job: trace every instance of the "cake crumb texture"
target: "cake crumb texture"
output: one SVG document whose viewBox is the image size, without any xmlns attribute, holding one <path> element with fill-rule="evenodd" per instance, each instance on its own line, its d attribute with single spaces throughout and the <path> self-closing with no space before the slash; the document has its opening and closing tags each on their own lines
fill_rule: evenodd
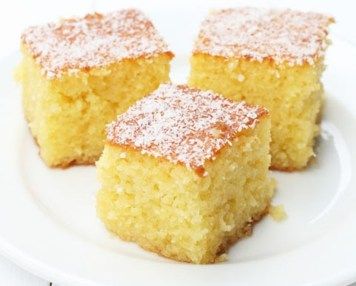
<svg viewBox="0 0 356 286">
<path fill-rule="evenodd" d="M 287 214 L 283 205 L 275 205 L 277 206 L 271 205 L 269 208 L 269 214 L 273 219 L 274 220 L 279 222 L 285 220 L 287 218 Z"/>
<path fill-rule="evenodd" d="M 124 240 L 135 242 L 146 249 L 175 260 L 196 263 L 208 263 L 221 262 L 225 257 L 229 246 L 241 238 L 251 234 L 253 224 L 262 218 L 268 211 L 275 184 L 268 174 L 268 168 L 270 164 L 269 145 L 270 141 L 270 117 L 264 109 L 230 101 L 208 92 L 204 92 L 179 86 L 165 85 L 130 109 L 108 128 L 108 140 L 97 164 L 97 171 L 101 187 L 97 195 L 97 209 L 98 215 L 108 229 Z M 222 140 L 229 138 L 229 143 L 225 144 L 209 159 L 220 135 Z M 203 173 L 196 172 L 191 166 L 202 162 Z M 220 130 L 210 129 L 218 121 L 226 127 Z M 194 138 L 198 144 L 188 144 L 181 138 Z M 163 130 L 170 135 L 153 136 L 156 129 L 160 135 Z M 195 122 L 182 124 L 192 116 Z M 196 104 L 202 109 L 198 112 Z M 171 142 L 180 142 L 177 146 Z M 198 150 L 191 149 L 194 145 Z"/>
<path fill-rule="evenodd" d="M 23 58 L 17 70 L 17 77 L 22 86 L 22 98 L 25 116 L 33 136 L 39 145 L 41 157 L 49 167 L 66 167 L 73 164 L 93 164 L 99 157 L 105 144 L 105 126 L 136 101 L 157 88 L 161 83 L 169 81 L 170 61 L 173 57 L 172 53 L 166 51 L 166 44 L 162 43 L 159 36 L 155 34 L 153 26 L 138 10 L 123 10 L 104 15 L 98 14 L 89 15 L 81 19 L 67 19 L 61 23 L 29 28 L 23 35 L 21 47 Z"/>
<path fill-rule="evenodd" d="M 250 104 L 255 104 L 266 107 L 271 114 L 272 124 L 271 132 L 272 136 L 271 151 L 272 159 L 271 168 L 286 171 L 300 170 L 306 167 L 315 154 L 313 149 L 315 140 L 319 133 L 319 126 L 323 96 L 323 86 L 321 80 L 321 76 L 324 69 L 324 56 L 327 45 L 328 26 L 334 18 L 316 13 L 287 10 L 268 10 L 253 8 L 238 8 L 214 11 L 204 21 L 191 58 L 191 69 L 188 82 L 190 86 L 219 93 L 230 99 L 237 100 L 243 100 Z"/>
</svg>

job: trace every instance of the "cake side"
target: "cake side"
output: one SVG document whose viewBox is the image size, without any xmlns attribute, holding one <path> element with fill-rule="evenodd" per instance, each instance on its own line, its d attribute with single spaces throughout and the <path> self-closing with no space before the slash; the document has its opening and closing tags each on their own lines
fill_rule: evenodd
<svg viewBox="0 0 356 286">
<path fill-rule="evenodd" d="M 204 165 L 207 175 L 202 177 L 192 169 L 181 163 L 174 163 L 164 158 L 142 153 L 136 149 L 108 142 L 100 159 L 96 164 L 101 188 L 97 195 L 97 211 L 99 216 L 109 230 L 117 234 L 120 238 L 138 243 L 141 247 L 176 260 L 197 263 L 212 263 L 218 261 L 221 254 L 225 252 L 231 244 L 240 238 L 250 234 L 253 223 L 261 218 L 268 209 L 275 185 L 268 175 L 268 167 L 270 163 L 269 147 L 270 137 L 270 119 L 264 115 L 254 129 L 248 129 L 238 136 L 231 140 L 231 145 L 224 146 L 219 152 L 214 160 L 207 160 Z"/>
<path fill-rule="evenodd" d="M 190 86 L 214 91 L 234 100 L 244 100 L 249 103 L 264 106 L 271 112 L 272 122 L 272 140 L 271 147 L 272 161 L 271 168 L 280 170 L 291 171 L 305 168 L 314 155 L 313 149 L 315 138 L 318 134 L 323 94 L 323 87 L 320 79 L 324 68 L 324 60 L 325 52 L 329 43 L 328 37 L 328 26 L 334 21 L 333 17 L 317 13 L 288 10 L 272 10 L 253 8 L 238 8 L 213 11 L 204 21 L 194 47 L 191 59 L 191 70 L 188 82 Z"/>
<path fill-rule="evenodd" d="M 171 56 L 164 53 L 155 55 L 151 57 L 142 57 L 134 59 L 125 59 L 109 65 L 78 71 L 74 74 L 65 73 L 58 77 L 50 79 L 43 74 L 43 69 L 33 57 L 31 52 L 23 44 L 22 49 L 23 59 L 17 70 L 18 78 L 22 86 L 22 97 L 25 116 L 29 124 L 30 129 L 40 148 L 40 154 L 47 165 L 64 167 L 74 164 L 92 164 L 100 157 L 105 141 L 105 125 L 125 110 L 137 100 L 158 87 L 160 83 L 169 81 L 169 73 Z"/>
<path fill-rule="evenodd" d="M 271 168 L 280 170 L 291 171 L 305 168 L 314 155 L 313 147 L 315 139 L 319 132 L 319 125 L 323 95 L 323 88 L 320 79 L 323 69 L 324 71 L 323 59 L 320 59 L 312 65 L 307 64 L 291 66 L 287 64 L 277 64 L 268 60 L 261 62 L 212 56 L 204 54 L 194 54 L 191 59 L 191 71 L 189 79 L 189 85 L 199 88 L 212 90 L 234 100 L 244 100 L 248 103 L 264 106 L 270 111 L 272 123 L 271 133 L 272 137 L 271 149 L 272 159 Z"/>
</svg>

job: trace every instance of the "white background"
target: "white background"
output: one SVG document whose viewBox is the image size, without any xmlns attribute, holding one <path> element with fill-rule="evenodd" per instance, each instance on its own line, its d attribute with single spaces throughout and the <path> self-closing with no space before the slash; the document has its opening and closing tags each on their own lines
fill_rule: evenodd
<svg viewBox="0 0 356 286">
<path fill-rule="evenodd" d="M 143 5 L 141 1 L 117 1 L 103 0 L 99 1 L 83 0 L 64 0 L 60 1 L 30 0 L 13 0 L 9 1 L 2 1 L 0 5 L 0 34 L 1 38 L 0 51 L 0 58 L 6 57 L 18 49 L 19 38 L 22 30 L 29 25 L 37 24 L 55 20 L 61 17 L 66 17 L 74 15 L 80 15 L 94 10 L 101 11 L 106 11 L 122 5 L 129 6 L 141 6 L 154 5 L 154 1 L 146 1 Z M 310 1 L 297 0 L 295 1 L 230 1 L 231 6 L 237 5 L 262 6 L 268 7 L 273 6 L 295 8 L 305 10 L 311 10 L 329 13 L 335 17 L 337 22 L 332 29 L 332 33 L 356 46 L 356 1 L 337 0 L 331 1 L 324 0 Z M 31 286 L 38 285 L 49 285 L 49 282 L 36 277 L 19 268 L 6 259 L 0 256 L 0 285 L 27 285 Z M 192 5 L 196 6 L 204 4 L 210 0 L 200 1 L 189 0 L 185 5 L 187 10 Z M 216 4 L 220 0 L 215 0 Z M 181 0 L 180 3 L 185 3 Z"/>
</svg>

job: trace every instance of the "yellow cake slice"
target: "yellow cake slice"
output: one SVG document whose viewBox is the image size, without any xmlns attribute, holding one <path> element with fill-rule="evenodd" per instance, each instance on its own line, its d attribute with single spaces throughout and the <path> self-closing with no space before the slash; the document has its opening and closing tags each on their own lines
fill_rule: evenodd
<svg viewBox="0 0 356 286">
<path fill-rule="evenodd" d="M 220 255 L 224 254 L 230 244 L 250 233 L 253 223 L 259 220 L 267 211 L 273 194 L 274 184 L 267 174 L 270 163 L 269 147 L 270 139 L 270 121 L 267 109 L 231 101 L 211 92 L 170 84 L 163 84 L 155 91 L 135 104 L 108 126 L 107 141 L 102 155 L 97 163 L 97 169 L 101 187 L 97 197 L 97 211 L 99 216 L 109 230 L 115 233 L 122 239 L 135 242 L 144 248 L 175 260 L 196 263 L 212 263 L 220 260 Z"/>
<path fill-rule="evenodd" d="M 324 56 L 328 43 L 328 25 L 333 22 L 333 18 L 317 13 L 288 10 L 269 10 L 253 8 L 238 8 L 212 11 L 202 24 L 200 32 L 195 44 L 191 60 L 191 69 L 189 84 L 195 87 L 212 90 L 234 100 L 244 100 L 249 103 L 262 105 L 268 108 L 271 114 L 272 126 L 271 131 L 272 139 L 271 148 L 272 160 L 271 167 L 280 170 L 296 170 L 306 167 L 310 159 L 314 154 L 313 147 L 315 138 L 320 130 L 318 126 L 323 92 L 322 84 L 320 80 L 324 67 Z"/>
<path fill-rule="evenodd" d="M 41 156 L 48 166 L 67 166 L 71 164 L 90 164 L 95 162 L 101 154 L 105 139 L 105 125 L 114 119 L 137 100 L 158 87 L 160 83 L 169 81 L 169 65 L 173 55 L 149 19 L 138 10 L 128 9 L 105 14 L 89 14 L 82 18 L 70 18 L 59 22 L 28 28 L 21 36 L 22 62 L 16 73 L 22 86 L 24 112 L 31 131 L 39 146 Z"/>
</svg>

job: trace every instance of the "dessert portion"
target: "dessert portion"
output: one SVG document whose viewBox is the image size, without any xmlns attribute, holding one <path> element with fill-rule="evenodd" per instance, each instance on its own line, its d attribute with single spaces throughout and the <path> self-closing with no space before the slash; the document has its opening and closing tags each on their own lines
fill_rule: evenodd
<svg viewBox="0 0 356 286">
<path fill-rule="evenodd" d="M 270 162 L 269 148 L 270 138 L 270 118 L 266 109 L 241 102 L 234 102 L 212 92 L 193 89 L 183 85 L 163 84 L 147 97 L 137 102 L 107 127 L 107 139 L 103 153 L 96 165 L 101 188 L 97 196 L 97 211 L 99 216 L 109 230 L 115 233 L 124 240 L 135 242 L 146 249 L 176 260 L 197 263 L 212 263 L 218 261 L 232 243 L 250 234 L 253 224 L 267 213 L 273 193 L 274 181 L 267 175 Z"/>
<path fill-rule="evenodd" d="M 270 111 L 272 124 L 271 133 L 272 137 L 271 150 L 272 159 L 271 168 L 289 171 L 305 168 L 314 153 L 313 148 L 315 138 L 320 130 L 318 126 L 323 95 L 323 89 L 320 78 L 324 69 L 324 56 L 328 43 L 328 25 L 334 21 L 331 17 L 316 13 L 287 10 L 268 10 L 253 8 L 238 8 L 212 11 L 202 23 L 200 32 L 195 44 L 191 60 L 191 71 L 189 81 L 189 86 L 212 90 L 234 100 L 244 100 L 248 103 L 265 106 Z"/>
<path fill-rule="evenodd" d="M 89 14 L 82 18 L 70 18 L 57 23 L 50 23 L 42 26 L 30 27 L 21 36 L 22 61 L 17 71 L 17 75 L 22 87 L 23 104 L 26 118 L 32 133 L 40 148 L 40 154 L 47 165 L 64 167 L 73 164 L 92 164 L 100 157 L 105 141 L 105 125 L 114 119 L 137 100 L 155 89 L 163 82 L 169 81 L 170 60 L 174 56 L 149 19 L 138 10 L 128 9 L 105 14 Z"/>
</svg>

